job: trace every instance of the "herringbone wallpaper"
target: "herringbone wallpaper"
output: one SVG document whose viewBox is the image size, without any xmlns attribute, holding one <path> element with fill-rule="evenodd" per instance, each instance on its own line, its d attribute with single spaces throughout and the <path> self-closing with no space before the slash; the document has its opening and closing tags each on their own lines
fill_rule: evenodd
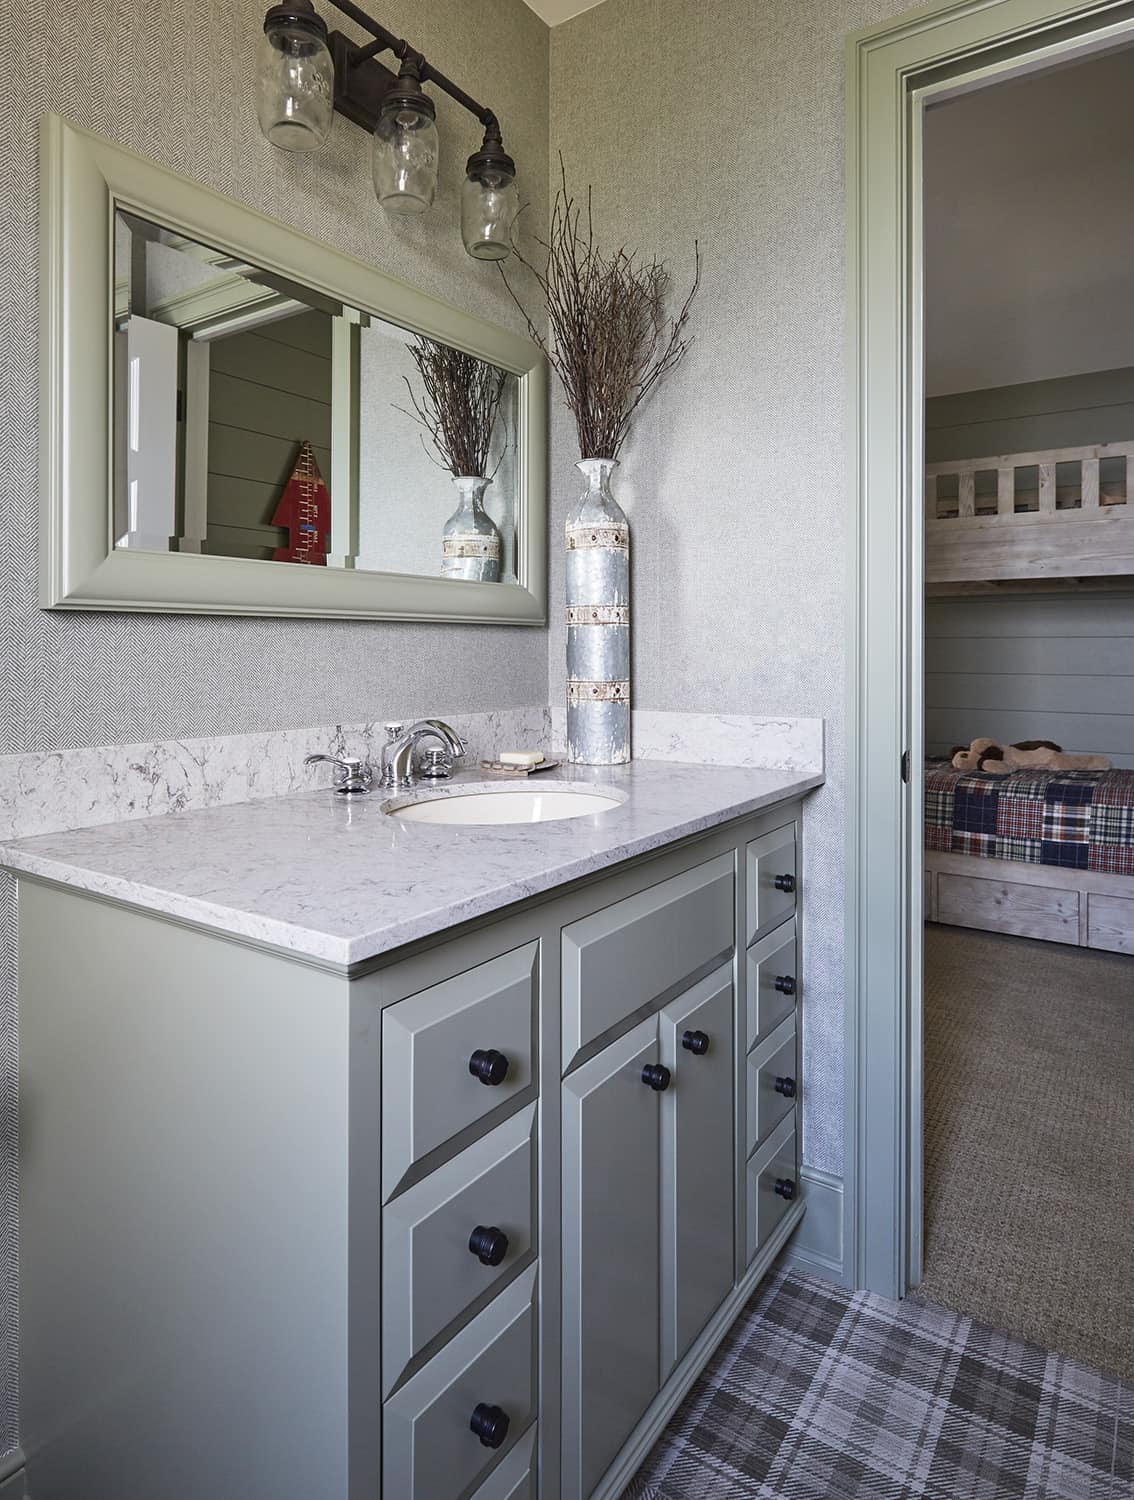
<svg viewBox="0 0 1134 1500">
<path fill-rule="evenodd" d="M 396 224 L 384 217 L 372 194 L 365 134 L 338 118 L 327 150 L 317 159 L 288 158 L 261 139 L 252 111 L 252 59 L 266 0 L 82 0 L 9 0 L 0 65 L 0 581 L 3 593 L 0 651 L 0 753 L 365 720 L 446 707 L 473 711 L 547 701 L 546 633 L 514 629 L 42 612 L 37 605 L 37 397 L 38 127 L 44 111 L 56 112 L 425 289 L 518 330 L 523 325 L 494 268 L 469 261 L 460 241 L 458 197 L 465 156 L 480 143 L 472 118 L 439 97 L 438 122 L 445 149 L 438 203 L 423 219 Z M 411 39 L 501 116 L 509 149 L 518 161 L 531 226 L 546 222 L 548 30 L 520 0 L 382 1 L 373 7 L 383 23 Z M 0 1310 L 0 1455 L 17 1442 L 16 1012 L 12 883 L 0 876 Z M 328 4 L 322 7 L 332 26 L 341 22 Z"/>
</svg>

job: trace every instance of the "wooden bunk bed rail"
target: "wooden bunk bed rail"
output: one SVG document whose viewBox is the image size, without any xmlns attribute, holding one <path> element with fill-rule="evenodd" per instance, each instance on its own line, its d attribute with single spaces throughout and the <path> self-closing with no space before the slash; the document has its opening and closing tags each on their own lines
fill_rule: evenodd
<svg viewBox="0 0 1134 1500">
<path fill-rule="evenodd" d="M 1034 586 L 1069 579 L 1113 580 L 1134 577 L 1134 446 L 1133 442 L 1042 450 L 928 464 L 925 471 L 925 552 L 927 589 L 954 592 L 953 586 L 1025 581 Z"/>
</svg>

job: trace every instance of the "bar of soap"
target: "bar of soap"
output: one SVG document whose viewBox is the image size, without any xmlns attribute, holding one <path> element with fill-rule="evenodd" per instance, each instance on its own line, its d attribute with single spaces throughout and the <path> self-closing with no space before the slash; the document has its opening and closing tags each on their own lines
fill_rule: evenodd
<svg viewBox="0 0 1134 1500">
<path fill-rule="evenodd" d="M 543 753 L 538 751 L 523 750 L 501 752 L 497 758 L 501 764 L 522 767 L 530 767 L 540 764 L 544 759 Z"/>
</svg>

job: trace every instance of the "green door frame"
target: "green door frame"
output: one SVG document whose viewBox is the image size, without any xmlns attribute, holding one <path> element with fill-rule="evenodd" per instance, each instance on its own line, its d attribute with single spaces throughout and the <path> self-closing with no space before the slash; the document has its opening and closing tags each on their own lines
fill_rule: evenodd
<svg viewBox="0 0 1134 1500">
<path fill-rule="evenodd" d="M 846 1066 L 847 1144 L 844 1184 L 845 1279 L 895 1298 L 920 1281 L 922 1217 L 921 848 L 922 794 L 922 368 L 921 132 L 924 107 L 932 100 L 1134 36 L 1132 0 L 945 0 L 848 39 L 848 283 L 852 458 L 852 618 L 849 659 L 849 746 Z M 899 771 L 903 751 L 913 769 L 905 785 Z"/>
</svg>

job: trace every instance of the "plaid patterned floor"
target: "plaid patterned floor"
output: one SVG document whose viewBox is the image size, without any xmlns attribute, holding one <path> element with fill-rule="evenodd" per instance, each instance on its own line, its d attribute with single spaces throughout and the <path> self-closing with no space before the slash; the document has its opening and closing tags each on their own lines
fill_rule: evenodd
<svg viewBox="0 0 1134 1500">
<path fill-rule="evenodd" d="M 896 1304 L 866 1293 L 851 1294 L 794 1272 L 776 1272 L 763 1284 L 624 1494 L 623 1500 L 1023 1500 L 1125 1500 L 1134 1495 L 1134 1387 L 943 1310 L 909 1301 Z"/>
</svg>

